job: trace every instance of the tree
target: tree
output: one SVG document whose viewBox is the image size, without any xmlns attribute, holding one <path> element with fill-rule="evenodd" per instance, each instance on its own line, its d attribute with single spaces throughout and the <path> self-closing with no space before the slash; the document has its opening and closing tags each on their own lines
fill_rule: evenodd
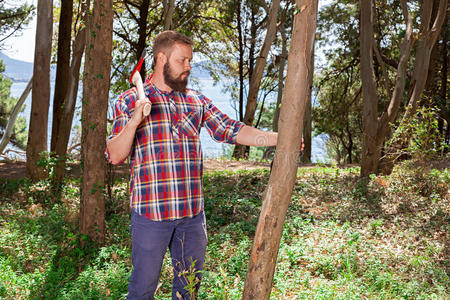
<svg viewBox="0 0 450 300">
<path fill-rule="evenodd" d="M 313 117 L 315 130 L 315 134 L 327 134 L 329 138 L 327 142 L 327 146 L 329 154 L 338 164 L 353 163 L 359 162 L 361 138 L 361 89 L 359 79 L 359 67 L 357 58 L 353 57 L 342 57 L 330 62 L 330 67 L 319 73 L 315 84 L 317 93 L 318 105 L 313 108 Z"/>
<path fill-rule="evenodd" d="M 420 26 L 420 30 L 416 44 L 416 50 L 414 63 L 414 67 L 412 71 L 411 84 L 408 93 L 408 103 L 404 114 L 400 123 L 395 131 L 394 136 L 400 137 L 389 150 L 394 154 L 389 153 L 380 159 L 377 170 L 372 171 L 380 171 L 387 174 L 391 173 L 396 159 L 401 156 L 395 154 L 395 149 L 401 149 L 405 148 L 409 141 L 409 137 L 402 135 L 399 131 L 410 123 L 416 114 L 419 104 L 419 100 L 421 97 L 425 100 L 427 93 L 423 94 L 425 88 L 427 84 L 429 89 L 433 80 L 428 80 L 429 73 L 433 74 L 437 51 L 434 47 L 440 34 L 441 29 L 446 18 L 446 12 L 448 0 L 435 0 L 433 1 L 426 1 L 422 3 L 420 17 L 421 21 Z M 432 103 L 429 99 L 424 102 Z"/>
<path fill-rule="evenodd" d="M 251 76 L 250 81 L 245 113 L 243 121 L 246 125 L 252 126 L 254 121 L 257 104 L 258 93 L 266 64 L 267 56 L 275 38 L 277 27 L 277 17 L 280 4 L 280 0 L 272 1 L 272 5 L 268 14 L 266 25 L 267 31 L 264 41 L 257 57 L 254 69 Z M 249 147 L 245 146 L 237 145 L 234 150 L 233 157 L 236 158 L 242 158 L 248 156 Z"/>
<path fill-rule="evenodd" d="M 28 137 L 27 148 L 27 162 L 26 164 L 29 175 L 32 179 L 39 179 L 45 176 L 43 169 L 38 167 L 36 164 L 42 152 L 47 150 L 47 131 L 48 115 L 50 96 L 50 65 L 52 41 L 53 0 L 43 0 L 38 2 L 35 55 L 34 57 L 33 76 L 32 103 Z"/>
<path fill-rule="evenodd" d="M 61 120 L 65 120 L 60 125 L 56 133 L 57 138 L 56 140 L 55 151 L 56 155 L 59 159 L 55 171 L 55 180 L 57 184 L 61 182 L 65 172 L 65 164 L 68 144 L 74 115 L 79 83 L 81 63 L 85 47 L 86 37 L 86 31 L 84 27 L 77 34 L 73 46 L 72 60 L 68 76 L 68 86 L 63 99 L 63 108 L 60 112 L 61 116 Z"/>
<path fill-rule="evenodd" d="M 72 31 L 73 4 L 73 0 L 61 0 L 61 10 L 59 22 L 58 39 L 57 61 L 56 72 L 55 87 L 53 103 L 53 116 L 50 152 L 54 152 L 56 148 L 56 144 L 58 137 L 57 133 L 59 129 L 60 125 L 63 121 L 61 112 L 64 105 L 64 97 L 67 92 L 70 78 L 71 35 Z"/>
<path fill-rule="evenodd" d="M 292 22 L 286 22 L 288 11 L 291 8 L 288 6 L 282 10 L 280 25 L 277 27 L 280 33 L 280 37 L 281 47 L 280 52 L 276 59 L 278 67 L 277 82 L 277 98 L 273 115 L 272 122 L 272 131 L 278 132 L 278 124 L 281 105 L 284 87 L 285 73 L 285 67 L 288 55 L 288 37 L 286 31 L 286 26 Z M 262 158 L 268 159 L 275 149 L 275 147 L 267 147 Z"/>
<path fill-rule="evenodd" d="M 113 23 L 113 6 L 112 0 L 94 0 L 92 10 L 89 1 L 85 9 L 87 17 L 86 23 L 87 27 L 85 61 L 83 87 L 82 126 L 82 150 L 83 178 L 80 211 L 80 232 L 89 236 L 95 241 L 100 243 L 104 242 L 105 218 L 104 187 L 106 160 L 104 156 L 106 135 L 106 117 L 110 84 L 110 79 Z"/>
<path fill-rule="evenodd" d="M 4 64 L 0 61 L 0 125 L 2 136 L 0 142 L 0 153 L 1 155 L 10 141 L 13 145 L 21 149 L 25 149 L 27 136 L 26 135 L 26 119 L 17 115 L 23 110 L 23 105 L 31 90 L 32 81 L 31 79 L 22 95 L 18 101 L 13 97 L 10 96 L 10 90 L 12 83 L 12 81 L 3 75 L 5 68 Z"/>
<path fill-rule="evenodd" d="M 173 17 L 175 6 L 175 0 L 164 0 L 164 30 L 168 30 L 172 29 L 173 21 Z"/>
<path fill-rule="evenodd" d="M 374 42 L 374 32 L 373 1 L 361 1 L 361 31 L 360 36 L 361 52 L 361 74 L 363 98 L 363 142 L 361 166 L 361 176 L 366 177 L 370 174 L 377 173 L 382 169 L 390 169 L 390 163 L 380 163 L 381 153 L 384 142 L 391 128 L 390 124 L 396 120 L 401 101 L 404 96 L 405 85 L 407 80 L 407 67 L 413 42 L 412 33 L 413 20 L 408 10 L 406 0 L 400 1 L 407 28 L 400 49 L 400 57 L 397 67 L 395 87 L 391 93 L 389 86 L 389 81 L 385 66 L 385 62 L 377 46 Z M 448 0 L 439 1 L 439 7 L 435 19 L 431 21 L 433 3 L 426 1 L 421 4 L 421 24 L 415 56 L 412 80 L 408 94 L 409 102 L 403 120 L 417 108 L 417 100 L 423 91 L 426 79 L 431 51 L 439 35 L 445 16 Z M 374 53 L 376 60 L 381 66 L 383 80 L 385 84 L 386 93 L 390 99 L 388 106 L 378 118 L 378 102 L 377 87 L 374 72 Z"/>
<path fill-rule="evenodd" d="M 308 77 L 310 72 L 314 41 L 318 4 L 318 0 L 297 0 L 297 14 L 294 19 L 292 39 L 289 53 L 286 83 L 280 115 L 279 128 L 279 139 L 276 150 L 273 167 L 267 188 L 264 193 L 262 209 L 257 226 L 244 289 L 243 299 L 269 299 L 272 287 L 274 274 L 284 221 L 296 178 L 303 123 L 303 117 L 306 107 L 306 101 L 309 91 Z"/>
<path fill-rule="evenodd" d="M 5 0 L 0 0 L 0 49 L 4 49 L 4 45 L 3 42 L 10 37 L 17 35 L 30 21 L 34 16 L 34 11 L 35 7 L 26 3 L 21 4 L 17 4 L 17 3 L 13 6 Z"/>
</svg>

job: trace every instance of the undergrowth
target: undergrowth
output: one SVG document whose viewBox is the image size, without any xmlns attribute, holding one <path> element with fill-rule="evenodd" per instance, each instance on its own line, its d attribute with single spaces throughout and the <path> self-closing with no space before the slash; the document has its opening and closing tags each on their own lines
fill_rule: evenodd
<svg viewBox="0 0 450 300">
<path fill-rule="evenodd" d="M 450 225 L 449 170 L 438 171 L 405 163 L 396 167 L 390 176 L 373 176 L 367 181 L 360 180 L 358 168 L 315 167 L 299 169 L 282 236 L 271 299 L 447 299 L 450 295 L 450 258 L 449 239 Z M 106 204 L 106 241 L 104 246 L 95 245 L 87 237 L 78 235 L 79 180 L 73 179 L 65 181 L 62 200 L 55 201 L 49 181 L 32 183 L 25 179 L 13 180 L 0 179 L 0 299 L 120 299 L 125 297 L 131 269 L 131 248 L 127 186 L 126 182 L 117 181 Z M 204 175 L 205 206 L 208 228 L 208 244 L 199 299 L 241 299 L 249 256 L 261 206 L 261 199 L 270 174 L 267 168 L 262 170 L 209 172 Z M 170 299 L 172 268 L 168 253 L 164 261 L 156 299 Z"/>
</svg>

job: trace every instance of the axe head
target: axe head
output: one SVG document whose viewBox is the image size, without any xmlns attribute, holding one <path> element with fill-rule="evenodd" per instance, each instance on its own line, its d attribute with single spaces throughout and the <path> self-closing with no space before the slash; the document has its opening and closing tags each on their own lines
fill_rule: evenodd
<svg viewBox="0 0 450 300">
<path fill-rule="evenodd" d="M 136 75 L 139 75 L 140 77 L 140 71 L 146 55 L 146 50 L 145 47 L 138 62 L 134 68 L 131 74 L 129 79 L 130 83 L 134 83 L 133 77 Z"/>
</svg>

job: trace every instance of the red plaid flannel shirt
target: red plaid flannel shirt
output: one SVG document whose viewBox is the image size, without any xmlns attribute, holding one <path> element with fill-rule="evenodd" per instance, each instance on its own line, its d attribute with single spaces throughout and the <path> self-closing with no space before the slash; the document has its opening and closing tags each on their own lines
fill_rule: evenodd
<svg viewBox="0 0 450 300">
<path fill-rule="evenodd" d="M 203 167 L 202 152 L 199 135 L 201 127 L 205 127 L 209 134 L 215 141 L 235 144 L 237 133 L 245 124 L 231 119 L 214 106 L 210 100 L 197 91 L 189 90 L 183 93 L 173 91 L 169 93 L 157 89 L 151 82 L 152 74 L 145 79 L 144 88 L 146 95 L 152 103 L 150 115 L 144 119 L 137 129 L 130 155 L 130 205 L 132 209 L 152 220 L 171 220 L 195 216 L 203 210 L 204 202 L 202 183 Z M 108 140 L 118 135 L 125 126 L 134 112 L 136 97 L 136 89 L 132 88 L 121 95 L 115 103 L 114 112 L 113 128 Z M 109 160 L 109 154 L 106 150 L 106 154 Z"/>
</svg>

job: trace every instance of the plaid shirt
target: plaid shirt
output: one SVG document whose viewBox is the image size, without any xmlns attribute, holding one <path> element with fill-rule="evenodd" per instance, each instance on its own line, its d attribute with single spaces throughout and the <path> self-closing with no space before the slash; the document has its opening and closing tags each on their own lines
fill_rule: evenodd
<svg viewBox="0 0 450 300">
<path fill-rule="evenodd" d="M 215 141 L 236 144 L 237 133 L 244 124 L 231 119 L 216 108 L 209 99 L 197 91 L 187 90 L 186 93 L 161 91 L 150 82 L 153 75 L 149 75 L 144 84 L 144 88 L 146 95 L 152 103 L 150 115 L 144 119 L 137 129 L 131 151 L 130 168 L 131 173 L 130 184 L 130 206 L 138 213 L 152 220 L 171 220 L 195 216 L 203 210 L 204 202 L 202 183 L 203 167 L 202 152 L 199 135 L 201 127 L 204 126 Z M 121 95 L 115 103 L 113 126 L 109 140 L 118 135 L 125 126 L 134 112 L 136 97 L 136 89 L 132 88 Z M 108 150 L 106 154 L 110 162 Z"/>
</svg>

